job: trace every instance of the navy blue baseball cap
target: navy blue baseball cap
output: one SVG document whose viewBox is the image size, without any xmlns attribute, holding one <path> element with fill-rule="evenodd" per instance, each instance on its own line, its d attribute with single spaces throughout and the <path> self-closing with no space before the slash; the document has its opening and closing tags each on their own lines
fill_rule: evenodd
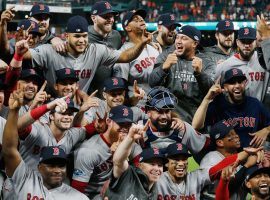
<svg viewBox="0 0 270 200">
<path fill-rule="evenodd" d="M 118 12 L 113 10 L 111 4 L 109 2 L 105 1 L 98 1 L 100 2 L 96 2 L 92 7 L 91 12 L 92 15 L 104 15 L 110 13 L 115 14 L 113 15 L 117 15 L 119 14 Z"/>
<path fill-rule="evenodd" d="M 41 149 L 40 158 L 40 163 L 66 163 L 67 161 L 67 156 L 64 150 L 58 146 L 46 146 Z"/>
<path fill-rule="evenodd" d="M 104 82 L 104 89 L 103 87 L 104 92 L 108 92 L 116 89 L 122 89 L 126 90 L 127 88 L 125 79 L 117 77 L 113 77 L 106 79 Z"/>
<path fill-rule="evenodd" d="M 232 21 L 230 20 L 221 20 L 223 21 L 219 21 L 216 26 L 216 31 L 219 32 L 228 31 L 228 30 L 230 31 L 234 31 L 234 25 Z"/>
<path fill-rule="evenodd" d="M 249 27 L 242 27 L 244 28 L 240 28 L 238 31 L 238 39 L 241 40 L 256 40 L 256 29 Z"/>
<path fill-rule="evenodd" d="M 137 10 L 128 11 L 124 16 L 122 20 L 122 26 L 125 31 L 125 27 L 129 24 L 130 21 L 131 23 L 132 19 L 135 15 L 137 15 L 141 16 L 144 20 L 147 14 L 147 12 L 146 11 L 142 9 L 139 9 Z"/>
<path fill-rule="evenodd" d="M 179 143 L 173 143 L 169 145 L 168 145 L 166 149 L 166 157 L 168 158 L 180 155 L 183 155 L 188 157 L 192 156 L 188 151 L 187 147 L 186 146 L 186 145 Z"/>
<path fill-rule="evenodd" d="M 88 32 L 88 25 L 89 25 L 87 21 L 84 17 L 77 15 L 75 16 L 74 16 L 70 18 L 69 19 L 67 23 L 67 27 L 66 32 L 69 33 L 81 33 Z"/>
<path fill-rule="evenodd" d="M 146 107 L 146 110 L 153 108 L 157 110 L 164 109 L 175 109 L 175 107 L 177 103 L 178 102 L 176 97 L 166 88 L 161 86 L 158 86 L 153 88 L 148 92 L 147 99 L 145 107 Z"/>
<path fill-rule="evenodd" d="M 62 68 L 64 69 L 57 70 L 55 71 L 56 75 L 56 81 L 57 83 L 68 79 L 69 80 L 74 80 L 74 82 L 75 82 L 79 81 L 79 79 L 77 75 L 76 76 L 76 71 L 74 69 L 70 68 Z"/>
<path fill-rule="evenodd" d="M 189 37 L 195 41 L 200 42 L 201 38 L 201 33 L 196 27 L 188 25 L 185 25 L 181 27 L 177 32 L 179 34 L 183 34 Z"/>
<path fill-rule="evenodd" d="M 255 165 L 255 166 L 252 167 L 247 170 L 247 174 L 248 174 L 246 177 L 246 181 L 247 181 L 259 174 L 263 174 L 261 173 L 268 174 L 270 177 L 270 169 L 269 167 L 257 168 L 259 167 Z"/>
<path fill-rule="evenodd" d="M 243 74 L 242 70 L 241 70 L 237 68 L 233 68 L 228 70 L 224 73 L 222 84 L 222 86 L 227 83 L 228 83 L 233 80 L 235 79 L 244 81 L 245 80 L 247 79 L 245 75 Z"/>
<path fill-rule="evenodd" d="M 152 160 L 153 159 L 157 158 L 162 159 L 163 163 L 167 163 L 168 161 L 164 154 L 160 149 L 156 148 L 146 148 L 145 150 L 144 148 L 140 155 L 139 162 L 147 162 Z"/>
<path fill-rule="evenodd" d="M 30 68 L 28 69 L 23 69 L 21 72 L 19 79 L 22 80 L 29 80 L 29 79 L 33 80 L 38 83 L 38 86 L 41 86 L 43 84 L 44 80 L 41 76 L 39 76 L 35 70 L 36 69 Z"/>
<path fill-rule="evenodd" d="M 177 24 L 174 14 L 166 13 L 161 15 L 160 16 L 158 19 L 157 25 L 158 23 L 158 25 L 162 25 L 166 27 L 169 27 L 173 25 L 176 27 L 180 27 L 182 25 L 178 23 Z"/>
<path fill-rule="evenodd" d="M 122 105 L 118 105 L 118 106 L 111 108 L 110 112 L 109 113 L 109 118 L 115 122 L 118 123 L 124 123 L 128 122 L 131 123 L 135 122 L 133 120 L 133 111 L 129 107 Z"/>
<path fill-rule="evenodd" d="M 18 23 L 17 28 L 17 32 L 21 27 L 23 30 L 27 30 L 30 26 L 32 26 L 29 32 L 31 34 L 41 35 L 41 33 L 39 31 L 39 25 L 35 22 L 31 20 L 27 19 L 23 19 L 25 20 L 22 20 Z"/>
<path fill-rule="evenodd" d="M 221 139 L 225 137 L 226 137 L 227 133 L 228 135 L 230 131 L 234 129 L 234 126 L 230 125 L 226 120 L 221 120 L 223 121 L 220 121 L 215 124 L 211 127 L 210 133 L 210 137 L 212 141 L 217 141 L 215 140 Z"/>
<path fill-rule="evenodd" d="M 50 16 L 51 18 L 50 10 L 48 6 L 43 4 L 35 4 L 37 5 L 33 5 L 30 12 L 30 17 L 37 15 L 44 14 L 46 14 Z"/>
</svg>

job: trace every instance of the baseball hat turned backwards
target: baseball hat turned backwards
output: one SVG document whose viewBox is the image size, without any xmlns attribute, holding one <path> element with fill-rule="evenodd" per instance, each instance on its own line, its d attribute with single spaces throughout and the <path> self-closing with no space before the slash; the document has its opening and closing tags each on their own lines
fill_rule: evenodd
<svg viewBox="0 0 270 200">
<path fill-rule="evenodd" d="M 79 79 L 76 74 L 75 70 L 71 68 L 62 68 L 64 69 L 57 70 L 55 71 L 56 75 L 56 81 L 57 83 L 68 79 L 70 80 L 74 80 L 74 82 L 80 81 L 79 80 Z"/>
<path fill-rule="evenodd" d="M 67 156 L 64 150 L 61 148 L 57 146 L 46 146 L 41 149 L 40 159 L 40 163 L 52 163 L 50 162 L 57 163 L 66 163 L 67 161 Z"/>
<path fill-rule="evenodd" d="M 25 20 L 22 20 L 18 23 L 17 28 L 17 32 L 21 27 L 24 30 L 28 30 L 30 26 L 32 26 L 29 32 L 31 34 L 41 35 L 41 33 L 39 31 L 39 27 L 37 23 L 33 21 L 28 19 L 23 19 Z"/>
<path fill-rule="evenodd" d="M 167 163 L 168 161 L 167 159 L 160 149 L 156 148 L 146 148 L 148 149 L 143 149 L 143 150 L 140 155 L 139 162 L 146 162 L 156 158 L 162 159 L 163 163 Z"/>
<path fill-rule="evenodd" d="M 240 28 L 238 31 L 238 39 L 241 40 L 256 40 L 256 29 L 249 27 L 242 27 L 244 28 Z"/>
<path fill-rule="evenodd" d="M 113 77 L 106 79 L 104 82 L 104 89 L 103 87 L 104 92 L 108 92 L 116 89 L 127 89 L 126 83 L 125 79 L 117 77 Z"/>
<path fill-rule="evenodd" d="M 48 6 L 43 4 L 35 4 L 37 5 L 33 5 L 30 12 L 30 17 L 41 14 L 46 14 L 50 16 L 51 18 L 50 10 Z"/>
<path fill-rule="evenodd" d="M 201 33 L 198 29 L 193 26 L 187 25 L 183 26 L 176 32 L 179 34 L 183 34 L 189 37 L 195 41 L 200 42 L 201 38 Z"/>
<path fill-rule="evenodd" d="M 124 123 L 126 122 L 133 123 L 133 111 L 129 107 L 122 105 L 118 105 L 118 106 L 111 108 L 109 115 L 109 118 L 115 122 L 118 123 Z"/>
<path fill-rule="evenodd" d="M 136 10 L 128 11 L 124 16 L 122 20 L 122 26 L 125 31 L 125 28 L 129 23 L 135 15 L 139 15 L 140 16 L 144 19 L 146 17 L 147 13 L 146 11 L 142 9 L 140 9 Z"/>
<path fill-rule="evenodd" d="M 234 31 L 234 25 L 232 21 L 230 20 L 221 20 L 223 21 L 219 21 L 216 26 L 216 31 L 219 32 L 228 31 L 226 30 Z"/>
<path fill-rule="evenodd" d="M 104 15 L 110 13 L 115 14 L 113 15 L 117 15 L 119 14 L 118 12 L 113 10 L 111 4 L 109 2 L 105 1 L 98 1 L 100 2 L 96 2 L 92 7 L 91 12 L 92 15 Z"/>
<path fill-rule="evenodd" d="M 169 145 L 168 146 L 166 149 L 166 154 L 167 158 L 172 157 L 179 155 L 183 155 L 188 157 L 192 156 L 188 151 L 188 150 L 186 146 L 186 145 L 179 143 L 173 143 Z"/>
<path fill-rule="evenodd" d="M 24 80 L 29 79 L 33 80 L 38 83 L 39 87 L 40 86 L 43 84 L 44 80 L 41 76 L 38 75 L 36 71 L 32 68 L 28 68 L 30 69 L 23 69 L 21 72 L 21 74 L 19 78 L 20 80 Z"/>
<path fill-rule="evenodd" d="M 176 97 L 166 88 L 164 87 L 159 86 L 151 89 L 148 94 L 147 97 L 146 106 L 145 104 L 146 109 L 150 109 L 153 108 L 157 110 L 164 109 L 175 109 L 175 107 L 177 103 L 178 102 Z"/>
<path fill-rule="evenodd" d="M 237 68 L 233 68 L 228 70 L 224 73 L 222 84 L 223 86 L 226 83 L 228 83 L 233 80 L 235 79 L 239 80 L 243 80 L 243 81 L 247 79 L 245 75 L 243 74 L 242 70 L 241 70 Z"/>
<path fill-rule="evenodd" d="M 182 25 L 178 23 L 177 24 L 174 14 L 166 13 L 161 15 L 160 16 L 158 19 L 158 25 L 164 25 L 165 27 L 169 27 L 173 25 L 176 27 L 180 27 Z"/>
<path fill-rule="evenodd" d="M 67 23 L 67 27 L 66 32 L 69 33 L 81 33 L 88 32 L 88 24 L 87 20 L 84 17 L 77 15 L 75 16 L 74 16 L 70 18 L 69 19 Z"/>
<path fill-rule="evenodd" d="M 212 141 L 216 141 L 216 140 L 224 138 L 233 128 L 234 130 L 234 126 L 230 125 L 226 120 L 221 120 L 223 121 L 220 121 L 213 125 L 210 131 L 210 137 Z"/>
</svg>

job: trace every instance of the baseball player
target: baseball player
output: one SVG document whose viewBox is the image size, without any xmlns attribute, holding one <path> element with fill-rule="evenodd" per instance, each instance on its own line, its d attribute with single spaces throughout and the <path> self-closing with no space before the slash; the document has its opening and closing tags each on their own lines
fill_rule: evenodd
<svg viewBox="0 0 270 200">
<path fill-rule="evenodd" d="M 96 119 L 96 112 L 102 119 L 107 114 L 105 113 L 109 113 L 110 109 L 116 106 L 125 104 L 126 98 L 127 85 L 125 79 L 117 77 L 112 77 L 107 79 L 106 79 L 103 84 L 103 96 L 105 101 L 99 99 L 98 101 L 99 105 L 98 107 L 93 107 L 88 110 L 84 113 L 84 118 L 82 123 L 83 125 L 91 123 Z M 133 122 L 137 122 L 142 119 L 146 119 L 146 117 L 145 113 L 141 111 L 142 110 L 135 106 L 131 107 L 131 108 L 133 112 Z M 139 94 L 141 89 L 137 86 L 136 81 L 133 87 L 133 93 L 139 97 L 144 97 L 144 94 L 141 95 Z M 82 109 L 82 107 L 79 112 L 80 113 Z M 139 98 L 136 100 L 138 101 Z"/>
<path fill-rule="evenodd" d="M 162 48 L 162 52 L 163 51 L 167 49 L 171 47 L 169 46 L 174 45 L 176 28 L 181 26 L 178 22 L 177 24 L 174 14 L 168 13 L 166 13 L 161 15 L 160 16 L 157 21 L 158 27 L 158 32 L 157 36 L 153 38 L 154 43 L 155 42 L 158 42 Z"/>
<path fill-rule="evenodd" d="M 177 142 L 178 143 L 183 142 L 181 143 L 187 144 L 189 149 L 194 153 L 198 153 L 209 143 L 209 139 L 206 138 L 206 136 L 196 132 L 191 125 L 181 120 L 174 113 L 177 102 L 177 98 L 167 89 L 163 87 L 156 87 L 150 90 L 147 96 L 146 109 L 146 113 L 150 121 L 149 127 L 146 131 L 144 135 L 144 142 L 143 146 L 145 147 L 166 148 L 170 144 Z M 139 122 L 145 124 L 146 120 Z"/>
<path fill-rule="evenodd" d="M 11 179 L 14 186 L 15 191 L 13 199 L 32 200 L 36 199 L 40 200 L 45 199 L 51 200 L 56 199 L 88 199 L 86 196 L 73 189 L 69 186 L 63 183 L 66 171 L 66 155 L 63 149 L 57 146 L 43 147 L 39 161 L 38 170 L 39 172 L 31 170 L 21 157 L 17 149 L 19 139 L 17 127 L 13 125 L 18 123 L 18 112 L 20 107 L 23 103 L 23 91 L 14 91 L 9 100 L 9 109 L 10 109 L 8 117 L 3 136 L 3 142 L 2 151 L 5 162 L 6 172 L 7 176 Z M 4 191 L 9 190 L 12 185 L 4 185 Z"/>
<path fill-rule="evenodd" d="M 8 107 L 4 105 L 5 97 L 5 90 L 7 89 L 7 85 L 0 79 L 0 116 L 6 119 L 7 117 L 8 111 Z"/>
<path fill-rule="evenodd" d="M 157 199 L 157 192 L 156 183 L 159 179 L 163 171 L 163 164 L 168 161 L 159 149 L 153 148 L 144 149 L 140 156 L 140 163 L 138 168 L 129 165 L 127 159 L 131 151 L 132 145 L 135 141 L 143 137 L 143 132 L 147 129 L 148 123 L 144 126 L 138 125 L 133 125 L 130 130 L 127 136 L 118 147 L 114 154 L 113 161 L 113 171 L 111 181 L 108 189 L 105 195 L 108 199 L 112 200 L 125 199 Z"/>
<path fill-rule="evenodd" d="M 191 172 L 187 172 L 188 166 L 188 160 L 187 160 L 190 155 L 186 146 L 180 143 L 173 143 L 168 146 L 166 150 L 167 154 L 168 161 L 168 171 L 163 173 L 157 183 L 158 193 L 159 193 L 158 200 L 173 199 L 200 199 L 200 193 L 203 187 L 219 177 L 218 174 L 222 169 L 226 167 L 236 163 L 239 161 L 243 161 L 252 154 L 256 153 L 261 150 L 260 148 L 256 149 L 252 148 L 246 150 L 228 157 L 224 159 L 219 163 L 212 167 L 207 169 L 199 169 Z"/>
<path fill-rule="evenodd" d="M 169 49 L 160 54 L 155 65 L 154 69 L 149 78 L 149 85 L 152 87 L 161 85 L 168 88 L 178 99 L 178 105 L 175 110 L 180 114 L 184 121 L 191 123 L 194 114 L 204 96 L 213 83 L 214 63 L 203 58 L 202 54 L 196 54 L 196 49 L 199 44 L 201 38 L 201 34 L 199 30 L 192 26 L 187 25 L 180 28 L 176 35 L 175 44 Z"/>
<path fill-rule="evenodd" d="M 22 56 L 26 59 L 33 59 L 33 66 L 43 68 L 47 82 L 53 85 L 55 82 L 55 71 L 66 67 L 75 69 L 79 79 L 79 88 L 85 92 L 87 91 L 98 66 L 105 65 L 110 67 L 117 62 L 122 63 L 127 63 L 138 57 L 144 46 L 151 41 L 151 34 L 145 34 L 148 35 L 138 39 L 135 46 L 124 51 L 119 51 L 111 49 L 101 44 L 92 43 L 88 45 L 88 23 L 86 19 L 80 16 L 74 16 L 69 19 L 67 24 L 66 35 L 68 54 L 63 55 L 59 53 L 56 53 L 50 44 L 46 44 L 33 49 L 28 50 L 28 47 L 25 40 L 19 41 L 18 44 L 21 48 L 15 53 L 21 60 Z"/>
<path fill-rule="evenodd" d="M 265 200 L 270 199 L 270 169 L 269 167 L 267 168 L 259 168 L 261 169 L 252 168 L 249 175 L 246 179 L 245 185 L 250 192 L 252 196 L 251 200 Z"/>
<path fill-rule="evenodd" d="M 159 53 L 154 47 L 150 45 L 146 45 L 144 49 L 136 59 L 129 63 L 123 64 L 115 64 L 114 69 L 113 76 L 124 78 L 128 83 L 128 94 L 130 97 L 133 96 L 133 86 L 135 79 L 137 82 L 139 87 L 143 89 L 147 93 L 150 89 L 148 82 L 149 76 L 152 71 L 157 57 Z M 147 14 L 145 10 L 139 10 L 135 11 L 130 11 L 125 14 L 122 21 L 122 25 L 129 38 L 129 42 L 124 43 L 120 50 L 123 51 L 135 45 L 139 38 L 143 36 L 146 30 L 146 25 L 144 19 Z M 146 100 L 146 95 L 137 105 L 138 107 L 143 108 Z"/>
<path fill-rule="evenodd" d="M 98 1 L 92 6 L 91 11 L 91 20 L 93 21 L 93 25 L 90 25 L 88 29 L 89 40 L 92 43 L 96 43 L 103 44 L 111 48 L 115 49 L 119 49 L 122 45 L 121 37 L 120 33 L 116 30 L 112 29 L 114 22 L 115 18 L 118 14 L 118 12 L 114 11 L 112 7 L 108 1 Z M 97 89 L 99 92 L 97 94 L 98 97 L 102 97 L 102 88 L 104 80 L 112 76 L 112 68 L 108 68 L 105 64 L 104 66 L 99 66 L 93 78 L 93 80 L 90 86 L 90 94 Z"/>
<path fill-rule="evenodd" d="M 257 52 L 255 51 L 256 45 L 256 29 L 248 27 L 240 28 L 238 32 L 238 38 L 236 41 L 239 52 L 217 66 L 216 71 L 216 79 L 223 73 L 228 70 L 233 68 L 237 68 L 243 71 L 246 76 L 248 80 L 246 88 L 246 94 L 250 96 L 254 97 L 261 101 L 263 100 L 267 89 L 269 78 L 269 72 L 261 66 L 258 61 Z"/>
<path fill-rule="evenodd" d="M 112 158 L 112 150 L 111 148 L 113 143 L 119 142 L 119 134 L 125 135 L 127 134 L 133 122 L 133 116 L 132 110 L 128 107 L 121 105 L 111 108 L 108 119 L 106 119 L 106 123 L 108 127 L 106 131 L 101 134 L 95 135 L 88 140 L 83 143 L 75 153 L 74 160 L 74 168 L 72 186 L 78 190 L 86 194 L 91 199 L 98 198 L 102 188 L 104 184 L 110 177 L 112 170 L 113 165 Z M 134 159 L 140 153 L 133 149 L 133 152 L 129 158 L 130 161 Z"/>
<path fill-rule="evenodd" d="M 232 21 L 230 20 L 222 20 L 217 23 L 215 37 L 217 41 L 217 45 L 210 47 L 208 47 L 204 48 L 203 54 L 210 60 L 214 61 L 216 65 L 223 62 L 231 56 L 232 56 L 233 52 L 234 40 L 235 36 L 234 29 L 234 25 Z"/>
<path fill-rule="evenodd" d="M 193 120 L 192 125 L 197 131 L 205 127 L 210 126 L 222 120 L 226 120 L 230 125 L 235 126 L 235 130 L 240 137 L 241 147 L 256 146 L 262 146 L 269 133 L 270 117 L 269 112 L 264 107 L 261 102 L 260 102 L 255 98 L 245 95 L 246 77 L 240 69 L 236 68 L 233 68 L 225 72 L 221 87 L 218 79 L 216 82 L 210 89 L 195 114 Z"/>
</svg>

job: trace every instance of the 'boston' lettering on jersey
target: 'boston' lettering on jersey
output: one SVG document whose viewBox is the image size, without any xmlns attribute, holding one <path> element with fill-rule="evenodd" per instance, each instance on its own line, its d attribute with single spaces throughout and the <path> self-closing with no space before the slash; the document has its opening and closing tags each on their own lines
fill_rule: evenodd
<svg viewBox="0 0 270 200">
<path fill-rule="evenodd" d="M 80 78 L 81 79 L 85 79 L 90 78 L 91 74 L 91 70 L 89 69 L 85 69 L 81 70 L 75 70 L 76 76 Z"/>
<path fill-rule="evenodd" d="M 252 117 L 237 117 L 235 118 L 230 118 L 226 120 L 226 122 L 233 126 L 238 125 L 240 126 L 238 127 L 255 127 L 256 118 Z"/>
<path fill-rule="evenodd" d="M 180 195 L 179 197 L 176 195 L 168 195 L 162 196 L 160 193 L 158 196 L 158 200 L 196 200 L 196 199 L 194 194 L 190 195 Z"/>
<path fill-rule="evenodd" d="M 140 61 L 138 61 L 137 65 L 136 63 L 134 67 L 136 68 L 139 73 L 141 73 L 143 68 L 146 68 L 151 66 L 155 64 L 156 58 L 154 57 L 146 57 L 146 58 Z"/>
<path fill-rule="evenodd" d="M 31 193 L 28 193 L 27 196 L 27 200 L 44 200 L 43 196 L 42 198 L 41 196 L 40 198 L 36 196 L 32 196 Z"/>
<path fill-rule="evenodd" d="M 197 82 L 195 76 L 194 77 L 193 73 L 186 71 L 180 71 L 176 70 L 175 72 L 174 79 L 181 79 L 178 81 L 189 82 Z"/>
<path fill-rule="evenodd" d="M 253 81 L 264 81 L 265 79 L 265 72 L 249 72 L 250 80 Z"/>
</svg>

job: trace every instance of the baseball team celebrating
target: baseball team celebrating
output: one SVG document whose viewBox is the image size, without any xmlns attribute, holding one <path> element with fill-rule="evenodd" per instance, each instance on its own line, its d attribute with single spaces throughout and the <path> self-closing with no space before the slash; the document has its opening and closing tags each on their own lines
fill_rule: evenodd
<svg viewBox="0 0 270 200">
<path fill-rule="evenodd" d="M 224 20 L 217 22 L 215 35 L 217 45 L 203 48 L 201 44 L 202 34 L 195 26 L 177 24 L 174 14 L 168 13 L 160 15 L 157 24 L 157 31 L 151 33 L 147 31 L 145 19 L 148 13 L 144 10 L 140 9 L 125 12 L 122 21 L 122 27 L 128 39 L 122 45 L 122 38 L 119 32 L 112 29 L 115 18 L 119 13 L 113 10 L 109 2 L 100 1 L 92 5 L 91 18 L 93 25 L 89 25 L 87 19 L 78 15 L 68 19 L 64 41 L 50 32 L 49 26 L 52 16 L 48 6 L 40 3 L 33 5 L 28 18 L 19 22 L 14 38 L 9 40 L 7 34 L 7 25 L 15 16 L 14 6 L 2 12 L 0 26 L 0 199 L 6 200 L 202 200 L 246 200 L 270 200 L 270 27 L 263 15 L 257 17 L 256 29 L 249 27 L 243 27 L 236 31 L 232 21 Z M 200 166 L 193 171 L 188 170 L 191 163 L 191 156 Z"/>
</svg>

